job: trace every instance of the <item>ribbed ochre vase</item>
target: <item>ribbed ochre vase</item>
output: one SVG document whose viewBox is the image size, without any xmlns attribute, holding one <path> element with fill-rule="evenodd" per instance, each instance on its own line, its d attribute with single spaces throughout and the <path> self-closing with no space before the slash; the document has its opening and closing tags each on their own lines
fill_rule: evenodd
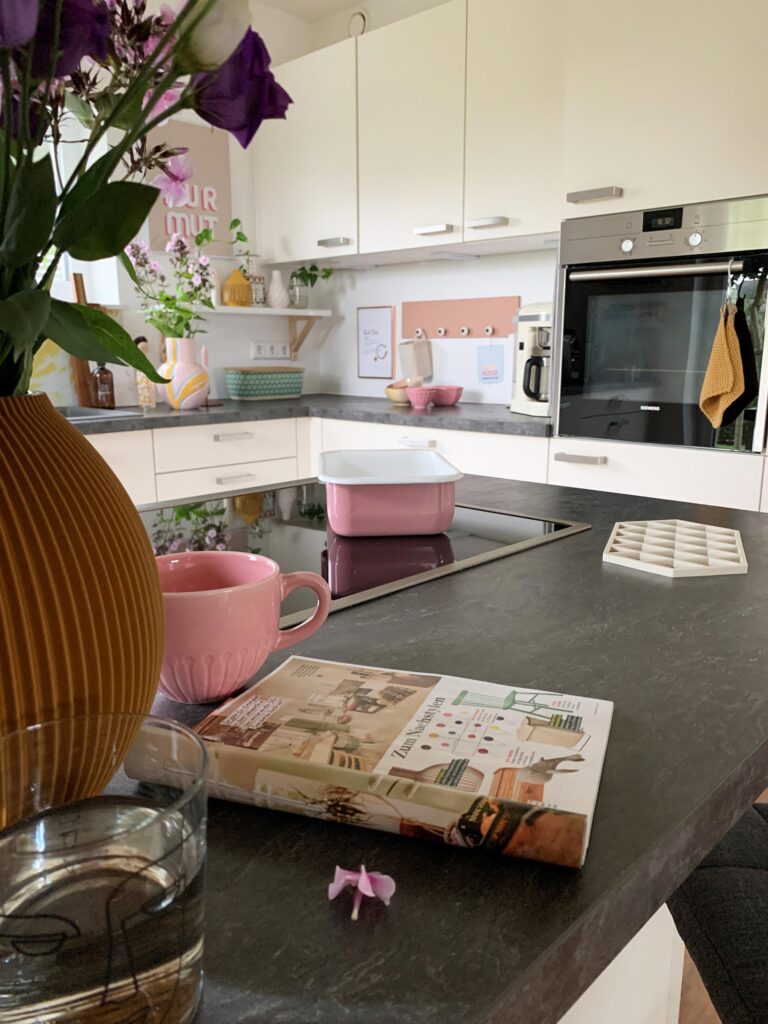
<svg viewBox="0 0 768 1024">
<path fill-rule="evenodd" d="M 32 723 L 75 715 L 112 711 L 149 712 L 156 689 L 163 655 L 163 606 L 158 574 L 146 531 L 127 493 L 102 458 L 81 433 L 54 409 L 46 395 L 35 394 L 21 397 L 0 397 L 0 735 Z"/>
</svg>

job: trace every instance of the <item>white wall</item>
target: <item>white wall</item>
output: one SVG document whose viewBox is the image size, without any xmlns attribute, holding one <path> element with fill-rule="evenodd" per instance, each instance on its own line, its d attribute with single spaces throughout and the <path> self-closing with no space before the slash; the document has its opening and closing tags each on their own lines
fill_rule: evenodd
<svg viewBox="0 0 768 1024">
<path fill-rule="evenodd" d="M 344 318 L 326 332 L 322 324 L 316 326 L 303 347 L 300 360 L 305 367 L 305 391 L 382 396 L 386 380 L 362 380 L 357 377 L 356 314 L 357 306 L 396 305 L 396 338 L 400 341 L 402 301 L 508 295 L 520 295 L 522 303 L 551 301 L 554 289 L 556 255 L 552 250 L 480 258 L 466 262 L 452 261 L 395 265 L 369 270 L 339 273 L 325 286 L 317 285 L 309 305 L 329 305 Z M 488 341 L 464 339 L 438 339 L 432 341 L 434 383 L 459 384 L 465 386 L 464 401 L 505 402 L 510 398 L 513 349 L 511 340 L 505 340 L 504 380 L 497 384 L 478 384 L 477 348 Z M 493 338 L 492 343 L 501 343 L 503 339 Z"/>
</svg>

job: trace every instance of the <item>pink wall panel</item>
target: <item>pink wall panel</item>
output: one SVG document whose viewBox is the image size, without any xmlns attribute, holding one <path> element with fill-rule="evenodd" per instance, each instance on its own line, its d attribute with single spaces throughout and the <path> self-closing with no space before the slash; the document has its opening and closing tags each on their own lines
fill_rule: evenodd
<svg viewBox="0 0 768 1024">
<path fill-rule="evenodd" d="M 401 338 L 406 339 L 416 338 L 418 327 L 424 332 L 424 336 L 431 339 L 442 337 L 462 340 L 461 327 L 469 328 L 468 339 L 483 339 L 489 337 L 506 337 L 515 331 L 513 319 L 520 305 L 520 295 L 495 297 L 407 302 L 402 303 L 402 325 Z M 486 334 L 485 327 L 493 327 L 492 333 Z M 441 328 L 445 330 L 444 334 L 439 333 Z"/>
</svg>

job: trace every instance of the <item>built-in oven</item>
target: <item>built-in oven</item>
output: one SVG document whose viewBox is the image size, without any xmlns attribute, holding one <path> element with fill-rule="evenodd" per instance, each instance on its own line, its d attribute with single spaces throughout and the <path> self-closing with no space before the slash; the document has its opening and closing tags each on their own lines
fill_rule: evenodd
<svg viewBox="0 0 768 1024">
<path fill-rule="evenodd" d="M 633 212 L 565 221 L 562 228 L 556 317 L 555 428 L 557 435 L 748 451 L 763 450 L 768 398 L 768 359 L 764 361 L 768 259 L 768 196 L 666 209 Z M 740 311 L 739 351 L 734 358 L 741 364 L 745 387 L 715 428 L 699 407 L 722 311 L 727 304 L 732 325 L 736 308 Z"/>
</svg>

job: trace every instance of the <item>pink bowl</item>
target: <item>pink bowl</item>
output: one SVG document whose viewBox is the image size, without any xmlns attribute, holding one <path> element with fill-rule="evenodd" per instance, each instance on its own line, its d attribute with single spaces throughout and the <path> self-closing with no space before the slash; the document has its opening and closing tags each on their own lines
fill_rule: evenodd
<svg viewBox="0 0 768 1024">
<path fill-rule="evenodd" d="M 460 399 L 463 392 L 463 386 L 452 386 L 445 385 L 441 386 L 435 386 L 431 389 L 435 392 L 433 399 L 434 405 L 447 407 L 456 405 Z"/>
<path fill-rule="evenodd" d="M 436 388 L 424 386 L 419 387 L 408 387 L 405 389 L 408 399 L 415 410 L 420 411 L 426 410 L 431 402 L 435 401 Z"/>
</svg>

